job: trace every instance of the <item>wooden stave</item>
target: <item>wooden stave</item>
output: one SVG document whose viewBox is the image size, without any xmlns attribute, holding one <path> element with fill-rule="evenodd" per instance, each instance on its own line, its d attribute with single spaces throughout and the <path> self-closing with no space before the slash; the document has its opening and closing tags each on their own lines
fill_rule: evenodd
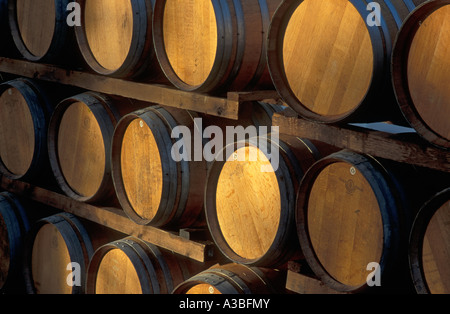
<svg viewBox="0 0 450 314">
<path fill-rule="evenodd" d="M 27 172 L 21 176 L 10 172 L 0 159 L 0 172 L 8 178 L 16 180 L 18 179 L 28 181 L 36 181 L 42 173 L 47 171 L 48 167 L 47 134 L 47 130 L 50 118 L 54 110 L 53 101 L 45 94 L 49 91 L 43 89 L 40 83 L 31 79 L 23 78 L 16 78 L 16 79 L 6 82 L 0 85 L 0 93 L 2 93 L 11 87 L 19 90 L 27 102 L 33 122 L 35 133 L 35 147 L 33 159 Z"/>
<path fill-rule="evenodd" d="M 72 294 L 84 294 L 85 292 L 86 273 L 89 262 L 94 252 L 90 238 L 90 237 L 83 225 L 75 215 L 63 212 L 65 213 L 56 214 L 39 220 L 32 225 L 27 235 L 25 245 L 23 260 L 23 272 L 25 279 L 26 290 L 28 294 L 36 294 L 37 292 L 33 282 L 32 267 L 32 255 L 34 240 L 41 227 L 46 224 L 50 224 L 56 227 L 63 237 L 69 251 L 71 262 L 75 262 L 80 265 L 81 285 L 72 287 Z M 65 269 L 66 265 L 63 266 Z"/>
<path fill-rule="evenodd" d="M 283 45 L 283 32 L 286 27 L 290 17 L 296 8 L 303 0 L 287 0 L 280 5 L 273 18 L 269 30 L 267 55 L 269 71 L 276 89 L 285 102 L 294 110 L 304 118 L 311 121 L 330 124 L 337 123 L 391 121 L 403 125 L 408 125 L 398 107 L 391 84 L 387 83 L 391 80 L 390 63 L 390 57 L 394 40 L 402 22 L 414 8 L 422 3 L 422 0 L 404 0 L 398 2 L 384 1 L 378 1 L 382 10 L 382 27 L 368 27 L 372 42 L 379 43 L 377 46 L 373 44 L 374 56 L 374 71 L 369 88 L 364 98 L 358 106 L 351 111 L 341 115 L 329 116 L 317 114 L 310 110 L 300 102 L 290 89 L 288 81 L 284 74 L 282 55 L 277 49 Z M 353 0 L 349 0 L 365 19 L 369 12 L 363 4 Z"/>
<path fill-rule="evenodd" d="M 156 53 L 160 67 L 164 73 L 166 78 L 177 88 L 184 91 L 207 92 L 220 92 L 227 89 L 240 90 L 253 89 L 257 87 L 264 89 L 273 87 L 272 82 L 268 71 L 265 52 L 266 38 L 262 35 L 261 54 L 255 73 L 246 78 L 242 79 L 244 82 L 237 85 L 233 84 L 240 71 L 239 67 L 244 57 L 245 43 L 245 38 L 235 38 L 233 34 L 236 31 L 245 35 L 245 21 L 243 5 L 240 1 L 225 1 L 221 2 L 212 0 L 218 25 L 218 37 L 225 39 L 218 42 L 216 57 L 212 70 L 206 81 L 199 85 L 195 86 L 187 84 L 180 79 L 173 69 L 164 48 L 163 23 L 163 16 L 165 5 L 165 0 L 156 0 L 154 12 L 154 20 L 153 35 Z M 268 28 L 270 23 L 270 11 L 274 11 L 274 7 L 278 0 L 266 0 L 264 2 L 259 0 L 263 28 Z M 262 30 L 263 35 L 266 32 Z"/>
<path fill-rule="evenodd" d="M 403 172 L 397 172 L 395 168 L 391 168 L 388 164 L 384 164 L 370 156 L 360 154 L 347 150 L 342 150 L 317 161 L 308 171 L 303 178 L 297 194 L 296 220 L 298 237 L 307 263 L 316 276 L 325 284 L 336 291 L 351 293 L 379 293 L 402 290 L 407 293 L 411 292 L 411 285 L 404 273 L 406 261 L 406 247 L 408 234 L 411 227 L 411 217 L 414 211 L 414 206 L 411 201 L 406 198 L 413 190 L 404 181 L 399 179 L 397 175 Z M 381 198 L 387 205 L 381 211 L 383 226 L 383 250 L 380 262 L 382 287 L 369 287 L 367 283 L 356 287 L 343 284 L 332 277 L 321 264 L 316 255 L 308 234 L 307 219 L 307 212 L 303 209 L 308 201 L 308 193 L 315 179 L 326 166 L 339 161 L 348 162 L 365 174 L 369 173 L 370 177 L 365 177 L 371 185 L 381 183 L 374 192 L 377 198 Z"/>
<path fill-rule="evenodd" d="M 97 249 L 91 259 L 88 269 L 86 285 L 86 294 L 96 294 L 96 285 L 97 273 L 103 257 L 111 250 L 118 249 L 125 253 L 132 263 L 138 273 L 142 289 L 142 294 L 170 294 L 173 288 L 188 278 L 192 273 L 182 259 L 174 254 L 149 243 L 132 236 L 127 237 L 104 245 Z"/>
<path fill-rule="evenodd" d="M 252 267 L 241 264 L 231 263 L 230 264 L 216 265 L 193 276 L 180 284 L 173 290 L 172 294 L 186 294 L 187 291 L 196 285 L 201 284 L 208 284 L 218 290 L 223 294 L 280 294 L 283 289 L 280 277 L 280 272 L 273 269 L 258 267 Z"/>
<path fill-rule="evenodd" d="M 133 38 L 129 52 L 125 61 L 118 69 L 112 70 L 105 69 L 96 59 L 90 50 L 85 32 L 83 27 L 85 19 L 84 13 L 81 16 L 81 26 L 75 26 L 75 32 L 77 44 L 83 58 L 90 69 L 99 74 L 119 78 L 139 79 L 143 78 L 158 82 L 165 81 L 158 63 L 156 59 L 156 55 L 153 44 L 152 28 L 153 26 L 153 9 L 155 4 L 155 0 L 142 0 L 138 1 L 131 1 L 132 8 L 135 12 L 134 16 L 140 19 L 133 22 Z M 81 11 L 84 12 L 85 4 L 86 0 L 79 0 L 75 1 L 81 6 Z"/>
<path fill-rule="evenodd" d="M 450 150 L 450 139 L 445 138 L 433 130 L 421 117 L 414 105 L 409 89 L 407 77 L 407 62 L 409 51 L 409 45 L 412 41 L 413 37 L 420 27 L 421 22 L 436 10 L 450 3 L 449 1 L 442 0 L 438 1 L 428 1 L 420 5 L 412 12 L 404 22 L 396 37 L 393 50 L 391 64 L 392 79 L 391 79 L 395 95 L 400 109 L 403 115 L 408 122 L 417 132 L 422 138 L 433 145 L 446 150 Z"/>
<path fill-rule="evenodd" d="M 426 280 L 423 268 L 422 255 L 422 246 L 428 224 L 437 210 L 449 200 L 450 194 L 450 188 L 447 188 L 432 196 L 429 200 L 424 203 L 414 220 L 409 237 L 408 253 L 409 269 L 414 285 L 415 291 L 419 294 L 430 294 L 431 292 Z"/>
<path fill-rule="evenodd" d="M 293 139 L 289 138 L 284 140 L 279 141 L 282 158 L 280 158 L 280 165 L 277 171 L 284 179 L 280 181 L 278 175 L 277 177 L 280 187 L 285 193 L 286 199 L 282 199 L 282 214 L 276 236 L 272 244 L 266 253 L 255 259 L 251 259 L 243 258 L 231 249 L 221 232 L 217 216 L 215 212 L 216 195 L 215 194 L 221 170 L 226 161 L 214 161 L 208 171 L 207 183 L 205 189 L 205 214 L 208 228 L 213 240 L 220 252 L 232 262 L 250 266 L 263 267 L 283 267 L 288 260 L 294 258 L 302 258 L 302 252 L 296 235 L 294 210 L 295 204 L 295 197 L 293 197 L 302 177 L 308 168 L 309 163 L 302 164 L 297 160 L 298 156 L 298 151 L 292 144 Z M 304 145 L 304 148 L 310 149 L 311 157 L 318 160 L 320 154 L 316 149 L 313 143 L 305 139 L 300 139 L 301 143 L 297 143 L 297 145 Z M 238 142 L 228 145 L 253 145 L 257 147 L 258 138 L 254 138 L 242 142 Z"/>
<path fill-rule="evenodd" d="M 44 56 L 36 56 L 31 53 L 23 42 L 16 17 L 16 1 L 8 1 L 9 20 L 9 24 L 11 32 L 16 48 L 23 57 L 32 62 L 61 62 L 63 57 L 63 53 L 73 43 L 73 34 L 70 27 L 67 24 L 66 20 L 67 14 L 66 8 L 70 1 L 66 0 L 55 0 L 56 13 L 55 22 L 55 32 L 50 47 Z"/>
<path fill-rule="evenodd" d="M 14 195 L 8 192 L 0 192 L 0 202 L 7 206 L 5 207 L 1 206 L 0 211 L 7 226 L 9 225 L 8 231 L 8 235 L 13 234 L 7 238 L 9 238 L 10 248 L 10 265 L 8 273 L 5 277 L 3 284 L 0 288 L 0 291 L 8 293 L 8 291 L 13 291 L 16 289 L 22 289 L 23 279 L 21 276 L 21 269 L 22 253 L 26 235 L 30 228 L 30 224 L 29 219 L 19 199 Z"/>
<path fill-rule="evenodd" d="M 90 262 L 88 269 L 86 285 L 86 294 L 96 294 L 96 271 L 99 267 L 103 256 L 112 249 L 119 249 L 127 255 L 133 263 L 134 266 L 139 276 L 143 289 L 143 293 L 151 293 L 159 290 L 152 290 L 156 282 L 157 284 L 156 275 L 154 268 L 148 265 L 148 259 L 142 260 L 142 258 L 136 250 L 130 245 L 123 240 L 120 240 L 113 243 L 107 244 L 96 250 Z"/>
<path fill-rule="evenodd" d="M 116 123 L 120 119 L 120 115 L 115 107 L 114 102 L 111 98 L 104 94 L 93 92 L 86 92 L 65 99 L 57 105 L 49 123 L 48 132 L 48 151 L 51 168 L 58 185 L 65 194 L 74 199 L 79 201 L 93 203 L 108 201 L 111 202 L 111 197 L 116 196 L 113 187 L 112 189 L 111 166 L 109 159 L 110 154 L 112 137 Z M 71 188 L 67 182 L 59 166 L 57 148 L 59 124 L 67 108 L 73 103 L 78 101 L 84 103 L 89 106 L 97 106 L 95 110 L 92 110 L 101 128 L 104 142 L 105 156 L 106 155 L 104 176 L 101 185 L 96 193 L 91 196 L 85 196 L 81 195 Z"/>
<path fill-rule="evenodd" d="M 159 227 L 166 226 L 173 226 L 182 227 L 203 225 L 201 218 L 202 210 L 201 199 L 195 196 L 206 175 L 206 164 L 202 161 L 185 161 L 175 162 L 171 157 L 171 146 L 176 142 L 171 137 L 171 129 L 181 124 L 177 122 L 184 119 L 192 120 L 194 113 L 182 110 L 175 110 L 158 106 L 153 106 L 125 115 L 118 123 L 114 133 L 112 147 L 112 175 L 117 197 L 128 217 L 139 225 L 150 225 Z M 121 140 L 128 126 L 133 120 L 138 118 L 142 119 L 149 126 L 157 141 L 160 152 L 163 172 L 171 177 L 164 180 L 161 202 L 155 216 L 151 219 L 145 219 L 136 213 L 128 200 L 121 173 Z M 197 180 L 201 184 L 194 184 Z"/>
<path fill-rule="evenodd" d="M 178 125 L 184 125 L 181 120 L 191 121 L 196 115 L 191 112 L 183 112 L 178 110 L 165 107 L 153 106 L 136 111 L 122 117 L 116 128 L 113 140 L 112 153 L 113 180 L 117 196 L 126 214 L 135 222 L 142 225 L 152 224 L 156 226 L 173 225 L 182 226 L 204 225 L 203 210 L 199 204 L 203 204 L 203 191 L 196 192 L 201 195 L 201 199 L 194 200 L 191 196 L 187 195 L 187 202 L 191 202 L 195 208 L 192 217 L 184 217 L 181 206 L 173 220 L 173 214 L 166 210 L 173 205 L 159 207 L 166 208 L 163 213 L 152 219 L 144 219 L 136 214 L 127 198 L 125 189 L 121 175 L 120 162 L 121 141 L 128 125 L 135 119 L 141 118 L 146 120 L 147 124 L 154 124 L 155 129 L 169 126 L 168 130 Z M 214 125 L 224 129 L 228 126 L 234 126 L 243 124 L 246 127 L 250 125 L 271 127 L 271 118 L 274 113 L 282 111 L 285 106 L 274 105 L 258 102 L 250 102 L 244 104 L 245 107 L 242 112 L 243 119 L 239 123 L 213 117 L 201 116 L 204 121 L 204 125 L 197 127 L 204 127 L 208 125 Z M 203 162 L 205 161 L 194 162 L 190 161 L 188 166 L 185 165 L 181 167 L 191 167 L 190 171 L 183 170 L 182 175 L 186 177 L 180 180 L 186 183 L 193 179 L 188 179 L 189 171 L 194 173 L 196 167 L 198 171 L 205 172 L 204 176 L 206 177 L 206 167 L 210 167 Z M 169 151 L 167 151 L 161 160 L 172 162 Z M 160 143 L 173 143 L 174 139 L 169 139 L 169 134 L 165 136 L 165 140 Z M 168 166 L 168 173 L 177 167 L 175 165 Z M 204 183 L 200 183 L 201 187 L 193 187 L 193 189 L 203 189 Z M 174 178 L 168 183 L 173 184 L 178 181 Z M 168 147 L 161 144 L 160 147 Z M 161 124 L 159 120 L 165 122 Z"/>
</svg>

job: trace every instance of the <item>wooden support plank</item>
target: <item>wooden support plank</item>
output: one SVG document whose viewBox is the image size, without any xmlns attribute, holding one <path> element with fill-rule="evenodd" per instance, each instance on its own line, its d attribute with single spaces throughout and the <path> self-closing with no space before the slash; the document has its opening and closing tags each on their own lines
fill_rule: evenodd
<svg viewBox="0 0 450 314">
<path fill-rule="evenodd" d="M 359 153 L 368 154 L 372 156 L 432 169 L 445 172 L 450 172 L 450 152 L 431 145 L 415 133 L 404 133 L 396 134 L 378 131 L 352 126 L 340 126 L 316 123 L 299 118 L 291 109 L 287 109 L 285 112 L 273 115 L 273 125 L 278 126 L 281 133 L 324 142 L 339 148 L 352 150 Z"/>
<path fill-rule="evenodd" d="M 273 100 L 280 100 L 280 97 L 277 91 L 273 90 L 262 90 L 262 91 L 240 92 L 228 92 L 227 94 L 227 98 L 229 101 L 241 103 L 247 101 L 252 101 Z"/>
<path fill-rule="evenodd" d="M 286 285 L 286 289 L 293 292 L 300 294 L 344 294 L 328 287 L 323 283 L 317 279 L 308 276 L 301 273 L 294 272 L 289 270 L 287 274 Z"/>
<path fill-rule="evenodd" d="M 182 91 L 176 89 L 172 87 L 154 84 L 141 83 L 103 76 L 96 74 L 64 69 L 53 65 L 48 65 L 0 57 L 0 72 L 8 73 L 31 78 L 73 86 L 93 91 L 120 96 L 146 102 L 200 112 L 216 116 L 237 120 L 239 111 L 239 97 L 230 99 Z M 275 95 L 270 92 L 263 95 Z M 251 96 L 246 95 L 247 99 Z"/>
<path fill-rule="evenodd" d="M 138 238 L 192 259 L 201 262 L 205 262 L 213 257 L 213 249 L 212 245 L 191 241 L 172 233 L 149 226 L 142 226 L 136 224 L 126 217 L 122 210 L 115 208 L 102 208 L 79 202 L 65 196 L 24 182 L 12 180 L 0 175 L 0 188 L 15 194 L 38 202 L 72 214 L 115 230 Z"/>
</svg>

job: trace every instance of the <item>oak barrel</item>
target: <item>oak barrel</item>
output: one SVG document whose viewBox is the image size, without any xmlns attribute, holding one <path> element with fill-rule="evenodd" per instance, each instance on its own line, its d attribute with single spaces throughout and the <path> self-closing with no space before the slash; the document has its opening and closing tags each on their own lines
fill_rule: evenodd
<svg viewBox="0 0 450 314">
<path fill-rule="evenodd" d="M 29 219 L 19 199 L 9 192 L 1 192 L 0 195 L 0 292 L 3 293 L 22 291 L 24 282 L 22 275 L 22 252 L 24 248 L 25 238 L 30 227 Z"/>
<path fill-rule="evenodd" d="M 173 294 L 265 294 L 282 294 L 284 291 L 284 285 L 286 278 L 285 272 L 267 268 L 257 267 L 251 267 L 241 264 L 231 263 L 223 265 L 216 265 L 193 276 L 176 287 Z"/>
<path fill-rule="evenodd" d="M 403 181 L 412 179 L 398 177 L 402 173 L 386 162 L 350 151 L 344 150 L 328 156 L 316 162 L 303 177 L 297 196 L 296 219 L 297 231 L 301 247 L 309 266 L 321 281 L 337 291 L 348 292 L 366 292 L 387 291 L 398 288 L 398 292 L 411 290 L 412 284 L 405 274 L 407 267 L 407 241 L 413 217 L 413 208 L 411 204 L 415 202 L 409 196 L 409 189 Z M 372 287 L 379 278 L 382 287 Z M 406 173 L 411 172 L 408 166 Z M 401 168 L 398 164 L 395 168 Z"/>
<path fill-rule="evenodd" d="M 116 124 L 121 117 L 115 106 L 115 102 L 109 97 L 98 93 L 86 92 L 65 99 L 57 105 L 50 121 L 48 135 L 48 148 L 51 167 L 60 188 L 69 196 L 79 201 L 95 203 L 110 200 L 115 194 L 112 184 L 110 156 L 112 138 Z"/>
<path fill-rule="evenodd" d="M 128 237 L 123 239 L 106 244 L 98 249 L 93 256 L 89 265 L 86 288 L 87 294 L 169 294 L 179 284 L 191 276 L 200 271 L 200 263 L 195 263 L 185 258 L 134 237 Z"/>
<path fill-rule="evenodd" d="M 265 53 L 266 47 L 266 35 L 270 22 L 273 13 L 281 0 L 247 0 L 243 1 L 191 0 L 157 0 L 155 4 L 153 34 L 156 52 L 160 65 L 166 76 L 177 88 L 189 91 L 207 92 L 223 90 L 243 90 L 257 87 L 261 89 L 273 86 L 268 72 Z"/>
<path fill-rule="evenodd" d="M 94 252 L 90 238 L 85 228 L 78 218 L 71 214 L 65 213 L 61 213 L 40 220 L 33 224 L 29 233 L 25 244 L 24 259 L 24 272 L 27 292 L 31 294 L 81 294 L 85 293 L 86 273 L 90 259 Z M 77 263 L 79 268 L 76 273 L 73 268 L 68 266 L 71 263 Z M 75 283 L 69 282 L 70 278 L 76 279 Z"/>
<path fill-rule="evenodd" d="M 135 78 L 141 74 L 156 79 L 163 76 L 158 64 L 153 46 L 152 25 L 154 0 L 145 0 L 133 1 L 129 0 L 113 1 L 81 0 L 76 0 L 81 8 L 81 25 L 74 28 L 79 48 L 86 62 L 90 68 L 100 74 L 126 78 L 131 77 Z"/>
<path fill-rule="evenodd" d="M 268 65 L 275 87 L 285 102 L 304 118 L 325 123 L 346 122 L 357 122 L 390 121 L 406 124 L 397 104 L 392 88 L 390 66 L 392 48 L 395 38 L 403 21 L 408 15 L 422 0 L 400 0 L 364 2 L 357 0 L 287 0 L 282 3 L 273 17 L 268 38 Z M 380 13 L 380 21 L 375 18 L 376 11 L 370 5 L 379 5 Z"/>
<path fill-rule="evenodd" d="M 304 173 L 320 156 L 315 146 L 308 140 L 295 138 L 288 145 L 285 141 L 269 136 L 260 136 L 228 144 L 219 154 L 225 153 L 226 157 L 221 160 L 215 160 L 209 170 L 205 193 L 205 212 L 209 230 L 214 241 L 222 253 L 233 262 L 254 266 L 267 267 L 281 266 L 290 259 L 299 255 L 299 248 L 295 230 L 295 192 Z"/>
<path fill-rule="evenodd" d="M 410 235 L 409 254 L 410 270 L 417 293 L 424 294 L 450 294 L 450 273 L 449 269 L 450 261 L 450 187 L 438 193 L 425 203 L 415 218 L 412 230 Z"/>
<path fill-rule="evenodd" d="M 202 156 L 197 159 L 191 154 L 177 160 L 172 156 L 172 152 L 177 152 L 176 146 L 192 145 L 192 154 L 196 148 L 193 143 L 196 126 L 194 119 L 197 115 L 192 112 L 175 108 L 165 108 L 158 106 L 153 106 L 127 114 L 120 120 L 114 133 L 112 148 L 112 169 L 114 185 L 118 199 L 128 217 L 140 225 L 169 226 L 183 227 L 205 225 L 201 218 L 203 206 L 203 192 L 206 176 L 206 163 Z M 178 127 L 188 130 L 192 135 L 189 139 L 182 136 L 172 139 L 172 131 Z M 201 138 L 199 144 L 201 149 Z"/>
<path fill-rule="evenodd" d="M 447 57 L 447 48 L 450 43 L 450 39 L 447 35 L 450 31 L 450 1 L 429 1 L 416 9 L 404 23 L 397 37 L 392 58 L 392 81 L 399 105 L 406 118 L 411 125 L 423 138 L 432 143 L 443 148 L 450 149 L 450 94 L 447 83 L 450 79 L 450 74 L 448 70 L 450 63 Z"/>
<path fill-rule="evenodd" d="M 73 31 L 66 21 L 68 15 L 67 6 L 70 0 L 36 0 L 30 1 L 26 0 L 8 1 L 9 13 L 9 23 L 13 39 L 17 48 L 22 56 L 30 61 L 49 62 L 61 61 L 63 59 L 69 56 L 64 53 L 71 44 L 74 38 Z M 72 51 L 71 58 L 77 54 Z"/>
<path fill-rule="evenodd" d="M 48 168 L 47 135 L 48 122 L 53 111 L 53 105 L 44 92 L 39 84 L 35 81 L 28 79 L 20 78 L 0 84 L 0 172 L 7 177 L 13 179 L 34 180 Z"/>
</svg>

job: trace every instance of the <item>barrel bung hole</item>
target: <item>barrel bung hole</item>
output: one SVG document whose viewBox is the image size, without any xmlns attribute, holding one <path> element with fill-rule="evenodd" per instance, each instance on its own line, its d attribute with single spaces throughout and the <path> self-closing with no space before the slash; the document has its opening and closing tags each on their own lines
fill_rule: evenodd
<svg viewBox="0 0 450 314">
<path fill-rule="evenodd" d="M 307 222 L 309 235 L 313 249 L 318 259 L 327 272 L 338 281 L 349 286 L 359 286 L 365 284 L 369 273 L 366 268 L 369 263 L 380 262 L 383 248 L 383 225 L 380 210 L 377 199 L 369 183 L 358 169 L 345 162 L 335 162 L 324 168 L 316 178 L 311 189 L 307 206 Z"/>
<path fill-rule="evenodd" d="M 133 209 L 141 218 L 150 220 L 156 216 L 162 198 L 163 180 L 163 172 L 161 159 L 158 145 L 152 131 L 143 119 L 137 118 L 132 121 L 127 127 L 123 136 L 121 146 L 121 165 L 120 167 L 121 177 L 128 200 Z"/>
</svg>

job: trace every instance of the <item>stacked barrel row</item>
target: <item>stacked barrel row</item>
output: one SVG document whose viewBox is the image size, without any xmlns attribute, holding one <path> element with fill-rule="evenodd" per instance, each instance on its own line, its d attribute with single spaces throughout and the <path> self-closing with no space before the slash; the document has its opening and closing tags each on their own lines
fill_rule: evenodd
<svg viewBox="0 0 450 314">
<path fill-rule="evenodd" d="M 253 267 L 283 268 L 288 260 L 305 258 L 317 277 L 336 290 L 356 292 L 367 290 L 368 264 L 375 261 L 381 268 L 383 288 L 403 289 L 409 278 L 408 262 L 416 276 L 426 277 L 425 273 L 438 273 L 442 278 L 433 279 L 445 290 L 447 254 L 427 253 L 429 271 L 421 262 L 425 244 L 427 252 L 441 251 L 448 246 L 448 202 L 432 206 L 437 218 L 422 215 L 413 220 L 421 205 L 442 187 L 429 185 L 426 191 L 419 188 L 430 175 L 407 165 L 399 165 L 346 151 L 338 152 L 327 145 L 293 137 L 281 136 L 280 140 L 263 134 L 254 138 L 230 143 L 217 142 L 215 150 L 225 158 L 211 162 L 195 156 L 198 151 L 185 152 L 183 148 L 196 147 L 195 138 L 171 138 L 172 131 L 180 125 L 194 134 L 208 126 L 271 126 L 270 116 L 283 107 L 255 102 L 244 104 L 240 121 L 232 122 L 182 110 L 147 104 L 95 93 L 67 94 L 49 102 L 34 82 L 21 79 L 5 83 L 1 97 L 5 105 L 4 141 L 10 148 L 0 150 L 5 175 L 42 182 L 45 175 L 31 173 L 36 170 L 45 171 L 45 167 L 35 165 L 35 157 L 47 164 L 62 192 L 80 201 L 120 206 L 135 223 L 163 228 L 207 227 L 217 247 L 232 262 Z M 370 12 L 355 1 L 283 1 L 186 1 L 118 1 L 112 2 L 78 1 L 82 9 L 81 26 L 75 28 L 76 41 L 70 38 L 71 29 L 64 23 L 55 23 L 49 32 L 35 33 L 39 28 L 29 26 L 42 20 L 37 13 L 45 3 L 10 1 L 10 11 L 18 10 L 10 19 L 12 34 L 22 56 L 32 61 L 73 64 L 78 48 L 88 69 L 107 75 L 142 81 L 167 81 L 182 90 L 215 93 L 252 88 L 275 87 L 287 105 L 306 118 L 324 122 L 403 120 L 402 114 L 392 114 L 398 108 L 391 82 L 390 55 L 397 50 L 394 39 L 418 11 L 439 20 L 447 7 L 445 1 L 429 1 L 407 17 L 419 2 L 391 1 L 394 5 L 382 3 L 382 26 L 373 28 L 366 24 Z M 100 257 L 90 259 L 97 268 L 92 277 L 101 278 L 101 262 L 105 261 L 103 281 L 125 280 L 118 274 L 106 273 L 128 254 L 116 250 L 126 246 L 142 259 L 141 252 L 149 252 L 148 244 L 125 238 L 99 250 Z M 55 1 L 55 10 L 45 10 L 65 21 L 67 14 L 65 1 Z M 27 107 L 29 102 L 40 103 L 40 117 L 16 112 Z M 434 115 L 445 122 L 447 104 L 444 93 Z M 170 291 L 152 286 L 152 277 L 136 270 L 135 280 L 148 276 L 148 291 Z M 441 229 L 430 242 L 427 226 L 436 220 Z M 422 44 L 416 22 L 409 22 L 417 37 L 414 49 Z M 14 154 L 15 138 L 28 140 Z M 408 241 L 415 246 L 415 262 L 408 250 Z M 207 283 L 204 291 L 215 292 L 219 288 Z M 238 156 L 257 156 L 255 161 L 239 160 Z M 211 148 L 211 143 L 200 143 L 200 151 Z M 174 153 L 192 158 L 175 161 Z M 279 153 L 277 168 L 273 163 L 274 151 Z M 271 154 L 259 146 L 262 142 L 271 148 Z M 56 86 L 46 86 L 54 98 Z M 449 124 L 436 120 L 430 127 Z M 424 95 L 442 95 L 435 91 L 425 91 Z M 199 126 L 196 117 L 202 117 L 205 125 Z M 30 58 L 18 41 L 34 55 Z M 20 10 L 33 13 L 21 18 Z M 439 48 L 445 39 L 435 38 Z M 411 74 L 414 66 L 400 72 Z M 406 60 L 403 51 L 397 62 Z M 441 146 L 445 141 L 429 140 Z M 415 90 L 427 84 L 415 84 Z M 445 80 L 445 73 L 436 76 Z M 35 100 L 26 100 L 30 93 Z"/>
<path fill-rule="evenodd" d="M 203 202 L 208 163 L 202 155 L 198 161 L 194 157 L 178 161 L 171 152 L 175 147 L 178 154 L 191 142 L 191 138 L 172 138 L 172 131 L 177 127 L 190 128 L 194 137 L 196 128 L 201 132 L 209 125 L 225 127 L 237 125 L 271 127 L 271 115 L 284 107 L 258 102 L 245 103 L 239 122 L 204 116 L 202 120 L 193 120 L 202 116 L 193 112 L 154 105 L 136 103 L 131 100 L 92 92 L 86 92 L 63 98 L 57 103 L 52 102 L 46 95 L 61 87 L 23 78 L 19 78 L 1 84 L 2 127 L 1 155 L 2 175 L 11 179 L 18 179 L 39 185 L 43 184 L 80 202 L 87 202 L 102 206 L 121 206 L 127 215 L 139 225 L 149 225 L 175 230 L 186 227 L 205 227 Z M 94 227 L 87 233 L 74 215 L 58 214 L 37 221 L 33 230 L 28 233 L 28 245 L 25 249 L 24 266 L 27 292 L 50 293 L 77 293 L 81 292 L 118 293 L 169 293 L 184 280 L 210 265 L 206 263 L 192 268 L 192 262 L 184 262 L 187 266 L 179 270 L 178 258 L 165 256 L 160 248 L 133 238 L 116 239 L 110 243 L 94 246 L 88 243 L 102 241 L 101 233 Z M 71 262 L 82 266 L 81 286 L 71 286 L 66 284 L 67 267 Z M 155 258 L 151 254 L 156 255 L 166 263 L 161 268 L 165 273 L 155 273 Z M 6 225 L 4 234 L 10 238 L 22 236 Z M 237 266 L 236 272 L 259 271 Z M 216 140 L 217 149 L 222 149 L 223 143 Z M 164 279 L 174 278 L 174 282 L 160 282 Z M 200 149 L 203 150 L 204 140 L 200 139 Z M 146 262 L 142 265 L 136 263 L 142 260 Z M 283 273 L 275 273 L 279 279 Z M 266 286 L 267 282 L 263 281 L 259 284 Z M 14 131 L 21 133 L 13 137 Z M 268 269 L 264 273 L 275 271 Z"/>
<path fill-rule="evenodd" d="M 375 261 L 380 266 L 383 284 L 407 282 L 408 258 L 416 258 L 416 266 L 423 272 L 421 257 L 425 250 L 433 270 L 443 277 L 436 279 L 442 286 L 445 276 L 446 254 L 434 253 L 446 248 L 448 212 L 448 193 L 444 192 L 438 199 L 429 201 L 414 223 L 413 219 L 423 204 L 442 186 L 448 185 L 448 175 L 377 159 L 347 151 L 338 151 L 326 144 L 282 135 L 279 140 L 263 134 L 233 143 L 216 143 L 217 154 L 225 157 L 210 162 L 201 157 L 176 160 L 173 151 L 180 153 L 190 144 L 195 148 L 194 137 L 172 138 L 171 132 L 179 125 L 192 131 L 205 129 L 198 122 L 225 128 L 234 124 L 224 119 L 208 117 L 195 121 L 196 113 L 154 105 L 126 113 L 122 112 L 141 106 L 130 100 L 89 92 L 65 98 L 56 105 L 47 124 L 44 114 L 35 114 L 50 106 L 42 106 L 45 95 L 39 82 L 21 78 L 1 84 L 0 107 L 6 119 L 3 124 L 20 125 L 32 135 L 18 137 L 4 136 L 13 126 L 2 131 L 2 174 L 7 177 L 25 179 L 39 184 L 53 176 L 61 192 L 79 201 L 103 205 L 120 205 L 131 220 L 137 224 L 172 229 L 206 226 L 218 248 L 231 262 L 252 267 L 284 268 L 288 261 L 304 258 L 320 279 L 339 291 L 364 291 L 367 287 L 367 265 Z M 270 126 L 272 113 L 284 108 L 264 103 L 245 103 L 246 110 L 235 124 Z M 38 230 L 55 218 L 46 218 L 31 235 L 34 255 L 48 257 L 54 238 L 50 236 L 37 240 Z M 82 249 L 83 255 L 74 261 L 85 265 L 97 265 L 92 276 L 96 278 L 107 253 L 119 244 L 109 243 L 108 249 L 102 248 L 94 264 L 93 249 Z M 112 264 L 124 265 L 124 252 L 110 255 Z M 40 265 L 36 256 L 36 270 L 46 279 L 47 259 Z M 150 245 L 129 238 L 137 247 Z M 272 148 L 270 152 L 261 148 L 261 143 Z M 413 246 L 408 252 L 409 235 Z M 207 147 L 201 140 L 200 151 Z M 61 245 L 56 245 L 55 251 L 60 252 Z M 134 291 L 142 286 L 129 287 Z M 47 146 L 48 153 L 39 146 Z M 275 152 L 279 160 L 274 164 Z M 154 291 L 150 286 L 145 292 Z M 21 166 L 13 167 L 15 161 Z M 65 221 L 59 214 L 58 220 Z"/>
<path fill-rule="evenodd" d="M 41 208 L 37 211 L 37 205 L 7 192 L 1 192 L 0 197 L 0 225 L 1 243 L 0 292 L 8 294 L 24 293 L 37 294 L 122 293 L 171 293 L 175 287 L 203 270 L 206 266 L 135 238 L 127 236 L 104 227 L 79 218 L 71 214 L 58 212 L 54 209 Z"/>
<path fill-rule="evenodd" d="M 327 123 L 386 121 L 410 125 L 429 142 L 444 148 L 450 148 L 447 118 L 449 114 L 449 96 L 444 82 L 448 80 L 447 62 L 445 56 L 447 22 L 449 7 L 447 1 L 401 0 L 372 2 L 368 5 L 350 0 L 327 1 L 297 0 L 233 1 L 200 1 L 152 0 L 103 2 L 93 1 L 75 1 L 80 7 L 68 6 L 69 1 L 40 1 L 9 1 L 9 28 L 19 55 L 29 60 L 70 65 L 106 75 L 131 79 L 166 83 L 183 90 L 212 93 L 241 90 L 275 88 L 286 103 L 306 119 Z M 6 1 L 2 1 L 2 15 L 6 15 Z"/>
</svg>

